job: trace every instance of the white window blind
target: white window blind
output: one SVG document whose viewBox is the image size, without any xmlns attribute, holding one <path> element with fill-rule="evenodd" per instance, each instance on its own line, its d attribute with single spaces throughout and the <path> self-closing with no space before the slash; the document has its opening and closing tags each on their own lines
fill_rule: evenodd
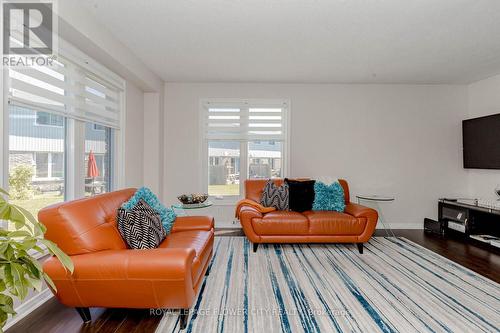
<svg viewBox="0 0 500 333">
<path fill-rule="evenodd" d="M 236 140 L 240 141 L 253 140 L 269 140 L 284 141 L 286 137 L 287 104 L 285 102 L 273 101 L 260 103 L 256 102 L 208 102 L 203 102 L 204 116 L 203 114 L 204 134 L 205 138 L 209 140 Z"/>
<path fill-rule="evenodd" d="M 60 57 L 56 63 L 54 60 L 54 66 L 48 67 L 37 66 L 22 68 L 9 68 L 9 102 L 22 105 L 76 119 L 100 124 L 114 128 L 120 128 L 120 99 L 122 88 L 80 66 Z"/>
</svg>

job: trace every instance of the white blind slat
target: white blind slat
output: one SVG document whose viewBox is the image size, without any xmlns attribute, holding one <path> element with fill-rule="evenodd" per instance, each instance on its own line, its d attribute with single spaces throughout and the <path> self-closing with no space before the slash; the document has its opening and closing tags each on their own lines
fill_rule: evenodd
<svg viewBox="0 0 500 333">
<path fill-rule="evenodd" d="M 204 106 L 203 124 L 204 124 L 205 137 L 210 140 L 284 140 L 285 136 L 286 106 L 283 102 L 279 103 L 275 101 L 269 103 L 229 102 L 205 103 Z"/>
</svg>

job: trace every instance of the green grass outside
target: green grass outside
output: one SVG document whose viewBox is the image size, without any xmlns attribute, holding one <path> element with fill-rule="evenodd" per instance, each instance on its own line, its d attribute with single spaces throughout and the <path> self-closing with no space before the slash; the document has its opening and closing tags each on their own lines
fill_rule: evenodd
<svg viewBox="0 0 500 333">
<path fill-rule="evenodd" d="M 213 196 L 216 195 L 229 195 L 233 196 L 234 195 L 238 196 L 240 194 L 239 191 L 239 184 L 229 184 L 225 185 L 209 185 L 208 187 L 208 191 L 209 195 Z"/>
<path fill-rule="evenodd" d="M 63 196 L 56 194 L 43 194 L 39 195 L 35 195 L 32 199 L 26 200 L 10 200 L 11 203 L 22 207 L 31 212 L 36 219 L 37 217 L 38 211 L 47 206 L 60 202 L 64 200 Z"/>
</svg>

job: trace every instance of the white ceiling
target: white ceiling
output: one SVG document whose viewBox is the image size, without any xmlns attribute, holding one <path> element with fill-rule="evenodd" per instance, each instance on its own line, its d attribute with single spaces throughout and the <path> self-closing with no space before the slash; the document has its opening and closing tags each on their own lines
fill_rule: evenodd
<svg viewBox="0 0 500 333">
<path fill-rule="evenodd" d="M 467 83 L 500 73 L 500 0 L 198 0 L 105 0 L 83 0 L 83 4 L 148 66 L 166 81 L 213 82 L 347 83 Z"/>
</svg>

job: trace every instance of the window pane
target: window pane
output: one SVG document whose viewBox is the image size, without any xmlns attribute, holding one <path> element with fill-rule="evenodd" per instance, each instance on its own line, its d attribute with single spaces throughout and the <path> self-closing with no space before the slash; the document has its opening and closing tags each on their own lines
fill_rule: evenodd
<svg viewBox="0 0 500 333">
<path fill-rule="evenodd" d="M 111 177 L 112 173 L 111 164 L 111 153 L 112 129 L 101 125 L 90 123 L 86 123 L 85 136 L 85 197 L 108 192 L 111 190 Z"/>
<path fill-rule="evenodd" d="M 236 196 L 240 194 L 240 186 L 239 182 L 240 170 L 240 143 L 236 141 L 209 141 L 208 144 L 209 157 L 208 166 L 208 175 L 209 179 L 208 184 L 208 194 L 215 196 L 227 196 L 234 195 Z"/>
<path fill-rule="evenodd" d="M 49 165 L 48 162 L 48 158 L 49 154 L 48 153 L 40 152 L 35 152 L 35 164 L 36 168 L 35 177 L 38 178 L 48 178 L 48 169 Z"/>
<path fill-rule="evenodd" d="M 249 170 L 248 175 L 248 179 L 257 179 L 278 178 L 282 177 L 282 152 L 283 144 L 279 141 L 252 141 L 248 143 L 248 166 Z"/>
<path fill-rule="evenodd" d="M 34 110 L 10 104 L 9 109 L 9 190 L 12 202 L 25 208 L 36 217 L 40 209 L 47 206 L 64 200 L 64 190 L 65 176 L 64 172 L 65 148 L 65 119 L 60 116 Z M 61 126 L 55 127 L 37 126 L 38 115 L 48 116 Z"/>
<path fill-rule="evenodd" d="M 60 153 L 52 153 L 51 156 L 51 166 L 52 164 L 51 173 L 51 177 L 63 177 L 64 171 L 64 154 Z"/>
<path fill-rule="evenodd" d="M 64 125 L 64 118 L 61 116 L 53 114 L 46 112 L 37 112 L 36 123 L 38 125 L 54 126 L 61 127 Z"/>
</svg>

